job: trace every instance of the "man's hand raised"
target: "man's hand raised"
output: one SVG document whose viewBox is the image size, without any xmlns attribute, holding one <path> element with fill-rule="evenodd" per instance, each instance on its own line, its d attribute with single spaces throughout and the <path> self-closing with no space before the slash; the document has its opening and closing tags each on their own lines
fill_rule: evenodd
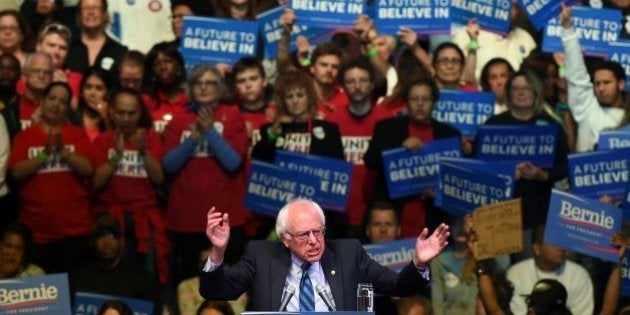
<svg viewBox="0 0 630 315">
<path fill-rule="evenodd" d="M 208 213 L 207 218 L 207 223 L 206 234 L 212 245 L 210 256 L 212 263 L 219 264 L 223 261 L 224 254 L 230 237 L 229 217 L 227 213 L 218 212 L 213 206 Z"/>
<path fill-rule="evenodd" d="M 445 249 L 448 244 L 447 240 L 450 234 L 448 225 L 441 223 L 432 234 L 428 238 L 428 229 L 424 228 L 416 240 L 415 253 L 413 260 L 415 266 L 421 268 L 425 267 L 432 259 L 436 257 Z"/>
</svg>

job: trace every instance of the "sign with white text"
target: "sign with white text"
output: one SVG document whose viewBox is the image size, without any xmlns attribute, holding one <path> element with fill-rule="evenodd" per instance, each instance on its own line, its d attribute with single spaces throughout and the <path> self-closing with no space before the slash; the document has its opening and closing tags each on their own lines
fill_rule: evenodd
<svg viewBox="0 0 630 315">
<path fill-rule="evenodd" d="M 399 240 L 389 242 L 365 245 L 364 248 L 369 256 L 374 260 L 383 266 L 387 267 L 397 272 L 399 272 L 412 261 L 415 250 L 416 238 L 411 238 L 407 239 Z"/>
<path fill-rule="evenodd" d="M 449 15 L 450 9 L 450 0 L 405 1 L 397 0 L 377 0 L 375 10 L 374 18 L 378 33 L 383 34 L 396 35 L 399 30 L 403 27 L 407 27 L 416 32 L 426 34 L 450 33 L 451 27 L 451 20 Z"/>
<path fill-rule="evenodd" d="M 471 92 L 467 91 L 442 89 L 440 92 L 438 101 L 435 105 L 432 114 L 434 119 L 447 124 L 454 126 L 466 137 L 474 137 L 478 128 L 490 117 L 494 115 L 494 110 L 495 98 L 494 93 L 488 92 Z"/>
<path fill-rule="evenodd" d="M 451 0 L 451 6 L 450 13 L 452 21 L 460 24 L 467 25 L 470 19 L 475 18 L 480 27 L 485 30 L 501 34 L 507 34 L 510 27 L 511 16 L 512 0 Z"/>
<path fill-rule="evenodd" d="M 71 314 L 68 280 L 67 274 L 63 273 L 29 277 L 0 279 L 0 315 L 25 314 Z"/>
</svg>

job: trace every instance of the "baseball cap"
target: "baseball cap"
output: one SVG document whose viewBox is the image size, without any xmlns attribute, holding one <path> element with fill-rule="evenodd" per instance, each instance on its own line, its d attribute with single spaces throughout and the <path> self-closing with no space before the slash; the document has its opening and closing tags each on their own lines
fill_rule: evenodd
<svg viewBox="0 0 630 315">
<path fill-rule="evenodd" d="M 533 289 L 530 295 L 526 295 L 528 306 L 544 306 L 548 307 L 555 306 L 563 306 L 566 304 L 567 296 L 567 292 L 565 287 L 561 283 L 556 280 L 550 279 L 542 279 L 535 284 Z"/>
</svg>

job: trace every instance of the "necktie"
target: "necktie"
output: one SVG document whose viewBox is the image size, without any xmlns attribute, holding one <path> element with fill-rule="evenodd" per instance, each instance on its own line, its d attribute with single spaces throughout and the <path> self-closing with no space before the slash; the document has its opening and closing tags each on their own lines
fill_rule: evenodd
<svg viewBox="0 0 630 315">
<path fill-rule="evenodd" d="M 304 263 L 302 266 L 302 275 L 300 283 L 300 290 L 299 301 L 300 311 L 315 311 L 315 303 L 314 292 L 312 284 L 309 276 L 308 271 L 311 265 L 310 263 Z"/>
</svg>

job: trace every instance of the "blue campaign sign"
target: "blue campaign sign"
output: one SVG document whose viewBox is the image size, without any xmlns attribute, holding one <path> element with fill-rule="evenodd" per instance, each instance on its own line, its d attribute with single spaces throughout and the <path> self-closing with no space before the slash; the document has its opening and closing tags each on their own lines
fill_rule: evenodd
<svg viewBox="0 0 630 315">
<path fill-rule="evenodd" d="M 386 174 L 386 179 L 390 198 L 397 198 L 419 194 L 428 189 L 437 187 L 438 179 L 439 157 L 461 157 L 461 144 L 459 138 L 449 138 L 442 140 L 437 140 L 423 144 L 421 148 L 415 152 L 402 148 L 398 148 L 382 152 L 384 170 Z"/>
<path fill-rule="evenodd" d="M 313 155 L 298 153 L 282 150 L 278 150 L 276 154 L 275 165 L 294 173 L 298 176 L 306 176 L 318 178 L 319 180 L 315 193 L 312 199 L 320 204 L 323 208 L 340 211 L 345 211 L 348 202 L 350 181 L 352 176 L 353 165 L 343 160 Z"/>
<path fill-rule="evenodd" d="M 299 20 L 300 24 L 317 27 L 329 28 L 333 29 L 338 28 L 352 28 L 354 22 L 365 10 L 365 0 L 291 0 L 291 6 Z"/>
<path fill-rule="evenodd" d="M 624 88 L 625 91 L 630 91 L 630 40 L 619 40 L 616 42 L 609 42 L 607 55 L 610 60 L 617 62 L 624 68 L 626 76 L 625 79 L 626 84 Z"/>
<path fill-rule="evenodd" d="M 397 272 L 399 272 L 412 261 L 415 250 L 416 238 L 407 238 L 409 239 L 398 240 L 389 242 L 365 245 L 364 248 L 369 256 L 374 260 L 383 266 L 387 267 Z"/>
<path fill-rule="evenodd" d="M 609 49 L 607 43 L 617 41 L 622 27 L 621 22 L 622 18 L 620 10 L 606 9 L 596 9 L 578 6 L 572 6 L 572 16 L 573 26 L 579 37 L 580 44 L 584 54 L 595 56 L 605 57 Z M 561 41 L 561 35 L 563 27 L 560 24 L 557 17 L 550 19 L 543 33 L 543 41 L 542 50 L 546 52 L 563 52 L 563 47 Z"/>
<path fill-rule="evenodd" d="M 184 58 L 186 63 L 186 67 L 190 68 L 196 64 L 205 62 L 212 63 L 224 63 L 229 65 L 233 64 L 242 57 L 256 55 L 258 32 L 258 22 L 229 19 L 208 18 L 195 16 L 185 16 L 183 22 L 183 29 L 180 47 L 180 51 Z"/>
<path fill-rule="evenodd" d="M 627 247 L 625 253 L 624 257 L 620 260 L 621 281 L 621 290 L 620 295 L 624 297 L 630 297 L 630 251 Z"/>
<path fill-rule="evenodd" d="M 618 129 L 620 130 L 605 131 L 601 132 L 599 136 L 598 143 L 598 150 L 606 150 L 627 148 L 630 147 L 630 129 Z"/>
<path fill-rule="evenodd" d="M 73 310 L 74 309 L 73 315 L 96 315 L 101 307 L 106 301 L 115 300 L 121 301 L 128 305 L 134 313 L 134 315 L 149 315 L 153 314 L 153 302 L 146 300 L 132 298 L 121 296 L 106 295 L 83 292 L 77 292 L 75 295 Z"/>
<path fill-rule="evenodd" d="M 275 59 L 277 55 L 277 49 L 283 32 L 283 28 L 279 21 L 281 15 L 284 9 L 288 7 L 288 5 L 284 5 L 272 9 L 262 13 L 257 16 L 264 45 L 265 51 L 265 57 L 271 59 Z M 289 42 L 289 50 L 294 51 L 297 49 L 296 42 L 298 36 L 305 36 L 311 45 L 315 45 L 329 39 L 332 35 L 334 31 L 329 29 L 312 27 L 298 24 L 293 26 Z"/>
<path fill-rule="evenodd" d="M 621 204 L 621 208 L 623 212 L 623 220 L 626 221 L 630 221 L 630 182 L 626 187 Z"/>
<path fill-rule="evenodd" d="M 610 241 L 614 233 L 621 231 L 622 211 L 618 208 L 592 199 L 580 197 L 554 189 L 552 192 L 545 231 L 545 242 L 573 251 L 614 262 L 618 261 L 618 249 L 611 245 Z"/>
<path fill-rule="evenodd" d="M 0 315 L 19 314 L 71 314 L 68 280 L 67 274 L 54 274 L 30 277 L 4 279 L 0 280 Z"/>
<path fill-rule="evenodd" d="M 473 92 L 458 90 L 442 89 L 440 92 L 440 97 L 433 110 L 433 118 L 441 122 L 449 124 L 457 128 L 466 137 L 474 137 L 479 126 L 483 124 L 486 120 L 494 114 L 494 108 L 495 98 L 494 93 L 488 92 Z"/>
<path fill-rule="evenodd" d="M 450 33 L 451 29 L 451 20 L 449 15 L 450 9 L 450 0 L 412 1 L 386 0 L 375 1 L 374 18 L 378 33 L 383 34 L 396 35 L 399 30 L 403 27 L 409 28 L 419 33 L 428 34 Z"/>
<path fill-rule="evenodd" d="M 281 208 L 288 202 L 296 198 L 302 198 L 313 199 L 316 190 L 320 185 L 318 178 L 289 171 L 274 165 L 254 160 L 252 163 L 247 183 L 244 201 L 244 207 L 252 211 L 266 215 L 275 217 Z"/>
<path fill-rule="evenodd" d="M 555 158 L 555 149 L 557 129 L 557 125 L 521 125 L 517 126 L 513 125 L 483 125 L 478 129 L 476 145 L 477 158 L 481 160 L 498 161 L 513 161 L 518 162 L 529 161 L 534 164 L 541 167 L 548 167 L 553 165 Z"/>
<path fill-rule="evenodd" d="M 443 210 L 451 213 L 460 216 L 470 213 L 480 206 L 499 202 L 512 199 L 514 190 L 514 184 L 515 164 L 495 162 L 491 163 L 468 159 L 446 158 L 441 158 L 439 166 L 440 190 L 438 193 L 441 197 L 441 206 Z"/>
<path fill-rule="evenodd" d="M 452 0 L 451 5 L 450 14 L 452 22 L 467 25 L 471 18 L 476 18 L 480 27 L 485 30 L 501 34 L 508 34 L 510 26 L 510 14 L 512 6 L 512 0 Z"/>
<path fill-rule="evenodd" d="M 552 18 L 556 17 L 560 14 L 561 10 L 561 1 L 537 0 L 518 0 L 518 3 L 527 17 L 537 30 L 539 30 L 546 26 L 548 21 Z M 567 6 L 577 2 L 579 2 L 575 0 L 565 0 L 564 2 Z"/>
<path fill-rule="evenodd" d="M 596 199 L 602 196 L 606 195 L 614 199 L 618 200 L 623 198 L 628 182 L 628 167 L 630 164 L 630 150 L 625 149 L 623 150 L 600 151 L 569 155 L 568 159 L 569 163 L 569 175 L 571 190 L 572 193 L 578 195 Z"/>
</svg>

